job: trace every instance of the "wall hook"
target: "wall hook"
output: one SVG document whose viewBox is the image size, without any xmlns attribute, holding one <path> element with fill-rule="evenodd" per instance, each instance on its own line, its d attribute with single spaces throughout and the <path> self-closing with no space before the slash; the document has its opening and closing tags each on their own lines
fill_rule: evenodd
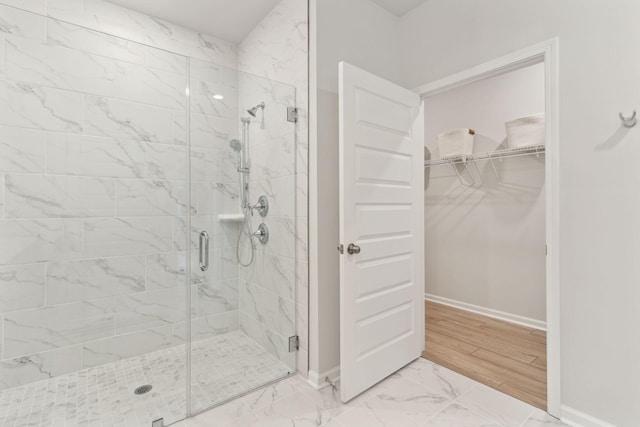
<svg viewBox="0 0 640 427">
<path fill-rule="evenodd" d="M 637 123 L 637 119 L 636 117 L 637 113 L 634 109 L 632 116 L 630 117 L 626 117 L 621 113 L 619 114 L 620 118 L 622 121 L 624 126 L 630 128 L 634 127 Z"/>
</svg>

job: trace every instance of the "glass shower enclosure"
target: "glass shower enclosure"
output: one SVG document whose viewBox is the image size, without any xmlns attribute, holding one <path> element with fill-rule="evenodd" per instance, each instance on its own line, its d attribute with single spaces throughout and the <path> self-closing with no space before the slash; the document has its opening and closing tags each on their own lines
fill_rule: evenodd
<svg viewBox="0 0 640 427">
<path fill-rule="evenodd" d="M 16 30 L 3 36 L 5 61 L 0 86 L 0 173 L 2 197 L 0 236 L 0 425 L 148 425 L 162 418 L 165 426 L 296 372 L 295 353 L 291 352 L 289 338 L 295 336 L 295 124 L 287 121 L 287 110 L 295 107 L 295 89 L 290 86 L 199 59 L 192 58 L 41 15 L 1 5 L 0 16 Z"/>
</svg>

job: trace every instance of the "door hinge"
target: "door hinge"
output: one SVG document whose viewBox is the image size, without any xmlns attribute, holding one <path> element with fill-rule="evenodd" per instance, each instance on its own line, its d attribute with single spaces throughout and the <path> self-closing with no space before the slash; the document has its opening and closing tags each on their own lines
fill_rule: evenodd
<svg viewBox="0 0 640 427">
<path fill-rule="evenodd" d="M 343 255 L 344 253 L 344 246 L 343 244 L 339 244 L 337 247 L 339 254 Z"/>
<path fill-rule="evenodd" d="M 548 245 L 545 245 L 545 255 L 548 255 Z"/>
<path fill-rule="evenodd" d="M 298 109 L 295 107 L 288 107 L 287 110 L 287 121 L 294 123 L 297 123 L 298 119 Z"/>
<path fill-rule="evenodd" d="M 295 352 L 299 350 L 299 336 L 293 336 L 289 337 L 289 352 Z"/>
</svg>

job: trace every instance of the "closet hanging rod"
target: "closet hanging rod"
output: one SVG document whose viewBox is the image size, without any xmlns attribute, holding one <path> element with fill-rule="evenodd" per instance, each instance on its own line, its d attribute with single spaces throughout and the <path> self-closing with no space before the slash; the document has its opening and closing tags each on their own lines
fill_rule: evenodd
<svg viewBox="0 0 640 427">
<path fill-rule="evenodd" d="M 475 162 L 481 160 L 489 160 L 532 155 L 540 155 L 545 153 L 545 145 L 539 145 L 537 146 L 532 146 L 513 148 L 502 149 L 491 152 L 477 153 L 465 156 L 458 156 L 442 159 L 429 160 L 425 161 L 425 167 L 429 167 L 457 163 Z"/>
</svg>

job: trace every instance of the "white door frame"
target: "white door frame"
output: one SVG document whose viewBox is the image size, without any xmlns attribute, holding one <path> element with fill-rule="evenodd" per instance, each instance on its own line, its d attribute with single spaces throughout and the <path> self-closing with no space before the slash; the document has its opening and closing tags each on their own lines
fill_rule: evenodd
<svg viewBox="0 0 640 427">
<path fill-rule="evenodd" d="M 560 359 L 560 287 L 559 264 L 559 116 L 559 40 L 555 38 L 454 74 L 442 79 L 418 87 L 413 90 L 420 94 L 423 98 L 447 91 L 474 82 L 512 71 L 541 62 L 545 63 L 546 151 L 545 172 L 546 190 L 546 239 L 547 247 L 546 270 L 546 313 L 547 335 L 547 407 L 549 414 L 560 418 L 561 390 Z"/>
</svg>

